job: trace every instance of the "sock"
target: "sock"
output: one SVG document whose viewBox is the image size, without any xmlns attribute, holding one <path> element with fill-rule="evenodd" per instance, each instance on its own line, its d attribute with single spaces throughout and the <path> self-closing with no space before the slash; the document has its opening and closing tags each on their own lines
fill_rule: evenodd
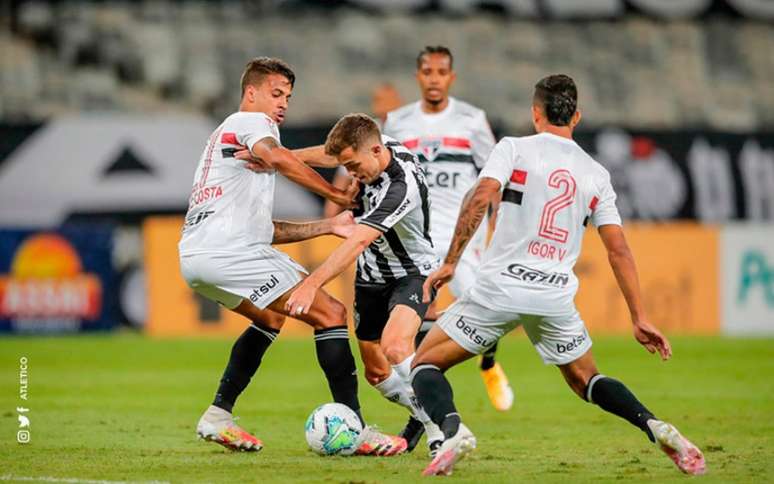
<svg viewBox="0 0 774 484">
<path fill-rule="evenodd" d="M 486 370 L 490 369 L 494 366 L 495 362 L 495 354 L 497 350 L 497 342 L 484 352 L 480 364 L 480 370 Z"/>
<path fill-rule="evenodd" d="M 392 366 L 393 371 L 397 373 L 400 377 L 400 378 L 406 382 L 410 382 L 411 367 L 415 354 L 413 353 L 401 362 L 397 364 Z"/>
<path fill-rule="evenodd" d="M 636 398 L 624 384 L 619 381 L 599 374 L 590 379 L 586 391 L 586 400 L 597 405 L 606 411 L 625 419 L 645 432 L 650 440 L 654 442 L 655 440 L 650 429 L 647 425 L 647 421 L 656 417 Z"/>
<path fill-rule="evenodd" d="M 260 327 L 253 322 L 240 336 L 233 345 L 228 363 L 221 379 L 220 384 L 214 399 L 213 405 L 231 413 L 237 398 L 244 390 L 259 367 L 263 356 L 270 345 L 277 337 L 279 331 L 269 328 Z"/>
<path fill-rule="evenodd" d="M 410 412 L 413 418 L 422 423 L 428 436 L 428 442 L 444 439 L 439 428 L 430 418 L 421 406 L 418 401 L 411 386 L 410 377 L 411 364 L 415 355 L 413 354 L 408 357 L 398 364 L 392 366 L 393 370 L 388 378 L 375 386 L 387 399 L 407 408 Z"/>
<path fill-rule="evenodd" d="M 459 427 L 460 419 L 453 402 L 453 392 L 449 383 L 439 368 L 433 365 L 424 364 L 415 367 L 411 373 L 412 385 L 418 401 L 434 423 L 440 427 L 446 438 L 453 436 Z"/>
<path fill-rule="evenodd" d="M 397 372 L 393 370 L 387 378 L 374 386 L 387 400 L 407 408 L 418 420 L 422 421 L 415 413 L 415 407 L 411 399 L 411 395 L 406 392 L 404 382 L 403 380 Z"/>
<path fill-rule="evenodd" d="M 430 329 L 435 322 L 435 320 L 424 319 L 415 337 L 415 348 L 419 346 L 422 341 L 428 333 Z"/>
<path fill-rule="evenodd" d="M 343 325 L 314 331 L 314 337 L 318 362 L 326 377 L 334 402 L 341 403 L 351 408 L 359 417 L 363 425 L 366 425 L 361 414 L 358 393 L 357 373 L 354 358 L 349 345 L 349 338 L 347 325 Z"/>
</svg>

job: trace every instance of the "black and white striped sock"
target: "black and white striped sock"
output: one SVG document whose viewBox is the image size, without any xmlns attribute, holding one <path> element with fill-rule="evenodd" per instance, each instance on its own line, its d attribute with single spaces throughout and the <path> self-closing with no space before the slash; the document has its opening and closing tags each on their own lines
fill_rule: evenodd
<svg viewBox="0 0 774 484">
<path fill-rule="evenodd" d="M 240 336 L 233 345 L 228 363 L 221 379 L 220 384 L 214 399 L 213 405 L 231 413 L 237 398 L 244 390 L 259 367 L 264 354 L 273 341 L 277 338 L 279 331 L 274 329 L 259 326 L 253 322 Z"/>
<path fill-rule="evenodd" d="M 361 415 L 358 397 L 358 387 L 355 361 L 349 343 L 349 338 L 347 326 L 343 325 L 314 331 L 314 337 L 318 362 L 326 377 L 334 401 L 348 406 L 360 417 L 361 423 L 365 424 Z"/>
</svg>

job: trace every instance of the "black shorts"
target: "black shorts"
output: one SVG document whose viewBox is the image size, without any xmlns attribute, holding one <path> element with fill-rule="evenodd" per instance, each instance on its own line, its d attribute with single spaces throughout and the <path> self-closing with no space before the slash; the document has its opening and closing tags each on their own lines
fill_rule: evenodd
<svg viewBox="0 0 774 484">
<path fill-rule="evenodd" d="M 407 276 L 386 284 L 377 284 L 362 285 L 356 284 L 355 289 L 354 317 L 355 325 L 355 334 L 359 340 L 368 341 L 375 341 L 381 339 L 382 332 L 390 316 L 392 309 L 399 304 L 405 305 L 413 309 L 422 320 L 430 304 L 422 302 L 423 293 L 422 289 L 426 276 Z M 435 289 L 431 296 L 435 298 Z"/>
</svg>

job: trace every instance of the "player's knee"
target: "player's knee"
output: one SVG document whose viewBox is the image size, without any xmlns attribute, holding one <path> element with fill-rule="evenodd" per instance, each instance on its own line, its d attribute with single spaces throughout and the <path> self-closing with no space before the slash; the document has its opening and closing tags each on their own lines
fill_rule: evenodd
<svg viewBox="0 0 774 484">
<path fill-rule="evenodd" d="M 334 298 L 330 298 L 330 302 L 326 316 L 326 319 L 330 322 L 332 326 L 336 326 L 341 325 L 346 323 L 346 319 L 347 315 L 346 308 L 343 304 Z"/>
<path fill-rule="evenodd" d="M 252 321 L 256 324 L 266 326 L 272 329 L 279 330 L 283 327 L 286 318 L 282 314 L 271 312 L 266 315 L 262 320 L 258 321 Z"/>
<path fill-rule="evenodd" d="M 385 357 L 392 366 L 401 363 L 412 353 L 410 344 L 399 340 L 388 340 L 382 339 L 380 346 Z"/>
<path fill-rule="evenodd" d="M 325 302 L 325 304 L 321 307 L 317 317 L 318 320 L 313 323 L 314 329 L 322 329 L 339 326 L 346 324 L 346 307 L 339 301 L 329 296 Z"/>
</svg>

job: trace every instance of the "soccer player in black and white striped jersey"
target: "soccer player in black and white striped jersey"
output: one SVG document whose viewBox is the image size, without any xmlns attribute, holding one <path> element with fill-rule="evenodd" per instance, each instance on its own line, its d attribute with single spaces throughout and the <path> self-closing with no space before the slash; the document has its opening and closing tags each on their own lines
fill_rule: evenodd
<svg viewBox="0 0 774 484">
<path fill-rule="evenodd" d="M 439 446 L 443 436 L 440 430 L 417 404 L 408 378 L 414 354 L 414 339 L 428 307 L 422 300 L 422 286 L 426 278 L 439 264 L 430 235 L 430 211 L 427 186 L 416 156 L 395 140 L 381 135 L 376 122 L 365 114 L 351 114 L 340 119 L 329 134 L 325 146 L 325 154 L 336 159 L 361 184 L 358 223 L 354 231 L 328 258 L 323 264 L 298 286 L 288 300 L 286 308 L 290 314 L 305 314 L 319 289 L 357 260 L 357 272 L 355 292 L 355 330 L 365 368 L 366 379 L 386 398 L 407 408 L 415 419 L 424 425 L 431 453 Z M 422 433 L 418 432 L 408 448 L 413 449 Z"/>
<path fill-rule="evenodd" d="M 418 55 L 416 61 L 416 77 L 422 98 L 388 113 L 384 126 L 384 133 L 396 139 L 417 155 L 427 178 L 432 206 L 431 234 L 439 257 L 444 258 L 449 248 L 457 218 L 466 192 L 476 183 L 479 171 L 483 169 L 496 141 L 483 110 L 450 95 L 450 90 L 456 78 L 451 50 L 443 46 L 426 46 Z M 495 361 L 496 343 L 481 356 L 480 368 L 490 402 L 498 411 L 507 411 L 512 407 L 514 395 L 503 368 Z M 483 223 L 463 254 L 454 279 L 449 285 L 450 293 L 458 299 L 474 285 L 486 245 L 487 229 Z M 429 308 L 419 338 L 420 342 L 438 316 L 434 303 Z M 488 224 L 493 231 L 496 208 L 500 202 L 498 194 L 490 203 L 491 211 Z M 409 426 L 418 429 L 422 427 L 410 422 Z"/>
</svg>

